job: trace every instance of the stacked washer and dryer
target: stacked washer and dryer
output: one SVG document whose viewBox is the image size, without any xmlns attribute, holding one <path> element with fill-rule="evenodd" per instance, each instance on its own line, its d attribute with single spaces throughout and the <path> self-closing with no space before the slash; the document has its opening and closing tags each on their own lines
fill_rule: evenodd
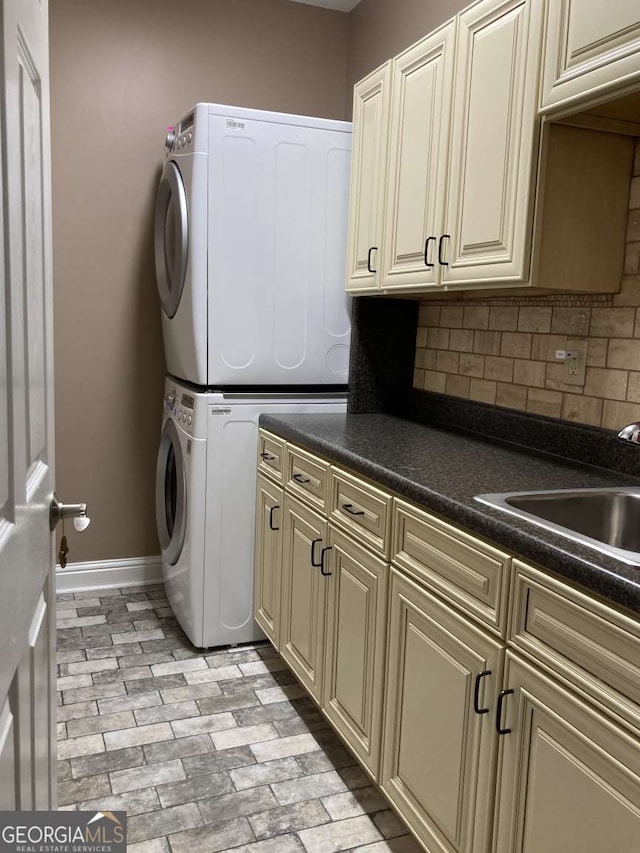
<svg viewBox="0 0 640 853">
<path fill-rule="evenodd" d="M 250 642 L 263 636 L 253 619 L 253 560 L 257 426 L 260 413 L 333 413 L 346 411 L 351 308 L 344 290 L 351 139 L 351 123 L 199 103 L 169 132 L 166 143 L 168 150 L 157 195 L 155 222 L 156 273 L 161 304 L 167 374 L 156 482 L 156 514 L 167 596 L 177 618 L 193 645 L 203 648 Z"/>
</svg>

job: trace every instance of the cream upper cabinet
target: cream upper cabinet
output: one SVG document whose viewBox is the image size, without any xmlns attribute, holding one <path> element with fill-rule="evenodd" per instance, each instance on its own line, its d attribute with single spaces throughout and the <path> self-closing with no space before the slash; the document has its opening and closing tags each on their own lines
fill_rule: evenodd
<svg viewBox="0 0 640 853">
<path fill-rule="evenodd" d="M 357 84 L 354 90 L 351 189 L 350 194 L 350 214 L 347 264 L 347 291 L 354 292 L 380 287 L 380 264 L 383 234 L 384 201 L 387 161 L 387 143 L 389 120 L 389 91 L 391 72 L 391 60 Z"/>
<path fill-rule="evenodd" d="M 392 99 L 389 146 L 389 161 L 382 287 L 386 289 L 420 285 L 437 285 L 439 278 L 437 252 L 444 229 L 444 209 L 457 18 L 395 58 L 393 67 Z"/>
<path fill-rule="evenodd" d="M 487 850 L 492 827 L 491 814 L 495 768 L 496 730 L 494 724 L 496 693 L 501 682 L 502 646 L 444 605 L 424 589 L 392 569 L 391 577 L 384 743 L 381 783 L 387 796 L 430 853 L 483 853 Z"/>
<path fill-rule="evenodd" d="M 543 77 L 542 108 L 546 111 L 606 95 L 613 87 L 620 89 L 640 81 L 640 6 L 637 0 L 598 0 L 555 0 L 547 3 L 546 40 Z"/>
<path fill-rule="evenodd" d="M 256 527 L 255 548 L 254 612 L 256 621 L 276 648 L 279 648 L 282 544 L 282 526 L 284 493 L 282 488 L 274 484 L 259 473 L 257 481 Z"/>
<path fill-rule="evenodd" d="M 531 666 L 508 653 L 504 680 L 511 692 L 505 696 L 500 723 L 509 733 L 500 738 L 500 751 L 494 853 L 632 853 L 637 850 L 640 836 L 640 741 L 614 725 L 605 717 L 540 674 Z"/>
<path fill-rule="evenodd" d="M 446 234 L 439 257 L 442 282 L 446 285 L 523 280 L 528 278 L 533 211 L 534 183 L 537 162 L 539 121 L 537 117 L 538 77 L 543 3 L 531 0 L 486 0 L 472 6 L 459 16 L 458 53 L 452 119 L 451 152 L 445 220 Z"/>
<path fill-rule="evenodd" d="M 351 205 L 351 244 L 349 289 L 379 287 L 385 292 L 488 286 L 501 287 L 529 282 L 540 125 L 538 110 L 543 4 L 540 0 L 481 0 L 394 59 L 391 80 L 391 105 L 383 251 L 376 268 L 382 267 L 381 281 L 368 274 L 365 261 L 367 212 L 374 209 L 361 187 L 367 171 L 372 188 L 383 170 L 368 167 L 360 140 L 365 138 L 369 127 L 362 113 L 360 87 L 369 90 L 371 77 L 356 86 L 354 121 L 353 186 Z"/>
</svg>

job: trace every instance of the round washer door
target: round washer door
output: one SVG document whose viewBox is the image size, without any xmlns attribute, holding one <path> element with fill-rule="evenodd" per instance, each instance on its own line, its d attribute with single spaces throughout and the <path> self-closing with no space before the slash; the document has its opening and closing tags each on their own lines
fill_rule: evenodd
<svg viewBox="0 0 640 853">
<path fill-rule="evenodd" d="M 157 285 L 163 310 L 170 319 L 174 316 L 178 308 L 185 282 L 188 254 L 188 224 L 187 201 L 184 185 L 180 172 L 175 162 L 168 160 L 163 170 L 157 194 L 155 213 L 155 261 Z"/>
<path fill-rule="evenodd" d="M 186 530 L 187 504 L 186 470 L 178 432 L 174 422 L 168 418 L 162 431 L 156 469 L 156 518 L 158 534 L 164 559 L 171 565 L 175 564 L 179 558 L 184 544 Z"/>
</svg>

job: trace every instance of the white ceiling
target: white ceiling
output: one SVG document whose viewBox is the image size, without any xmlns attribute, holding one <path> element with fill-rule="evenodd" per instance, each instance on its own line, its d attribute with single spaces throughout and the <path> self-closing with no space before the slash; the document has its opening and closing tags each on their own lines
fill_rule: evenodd
<svg viewBox="0 0 640 853">
<path fill-rule="evenodd" d="M 358 5 L 361 0 L 293 0 L 293 2 L 300 2 L 308 5 L 312 5 L 343 12 L 349 12 Z"/>
</svg>

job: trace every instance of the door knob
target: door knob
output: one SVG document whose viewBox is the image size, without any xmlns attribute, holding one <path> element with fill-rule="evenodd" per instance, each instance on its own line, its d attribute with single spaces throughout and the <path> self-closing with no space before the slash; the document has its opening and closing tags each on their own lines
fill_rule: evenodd
<svg viewBox="0 0 640 853">
<path fill-rule="evenodd" d="M 54 493 L 51 501 L 50 512 L 50 530 L 54 530 L 58 522 L 66 518 L 72 518 L 74 527 L 79 532 L 84 530 L 90 525 L 90 519 L 87 514 L 87 503 L 65 504 L 60 502 L 55 492 Z"/>
</svg>

